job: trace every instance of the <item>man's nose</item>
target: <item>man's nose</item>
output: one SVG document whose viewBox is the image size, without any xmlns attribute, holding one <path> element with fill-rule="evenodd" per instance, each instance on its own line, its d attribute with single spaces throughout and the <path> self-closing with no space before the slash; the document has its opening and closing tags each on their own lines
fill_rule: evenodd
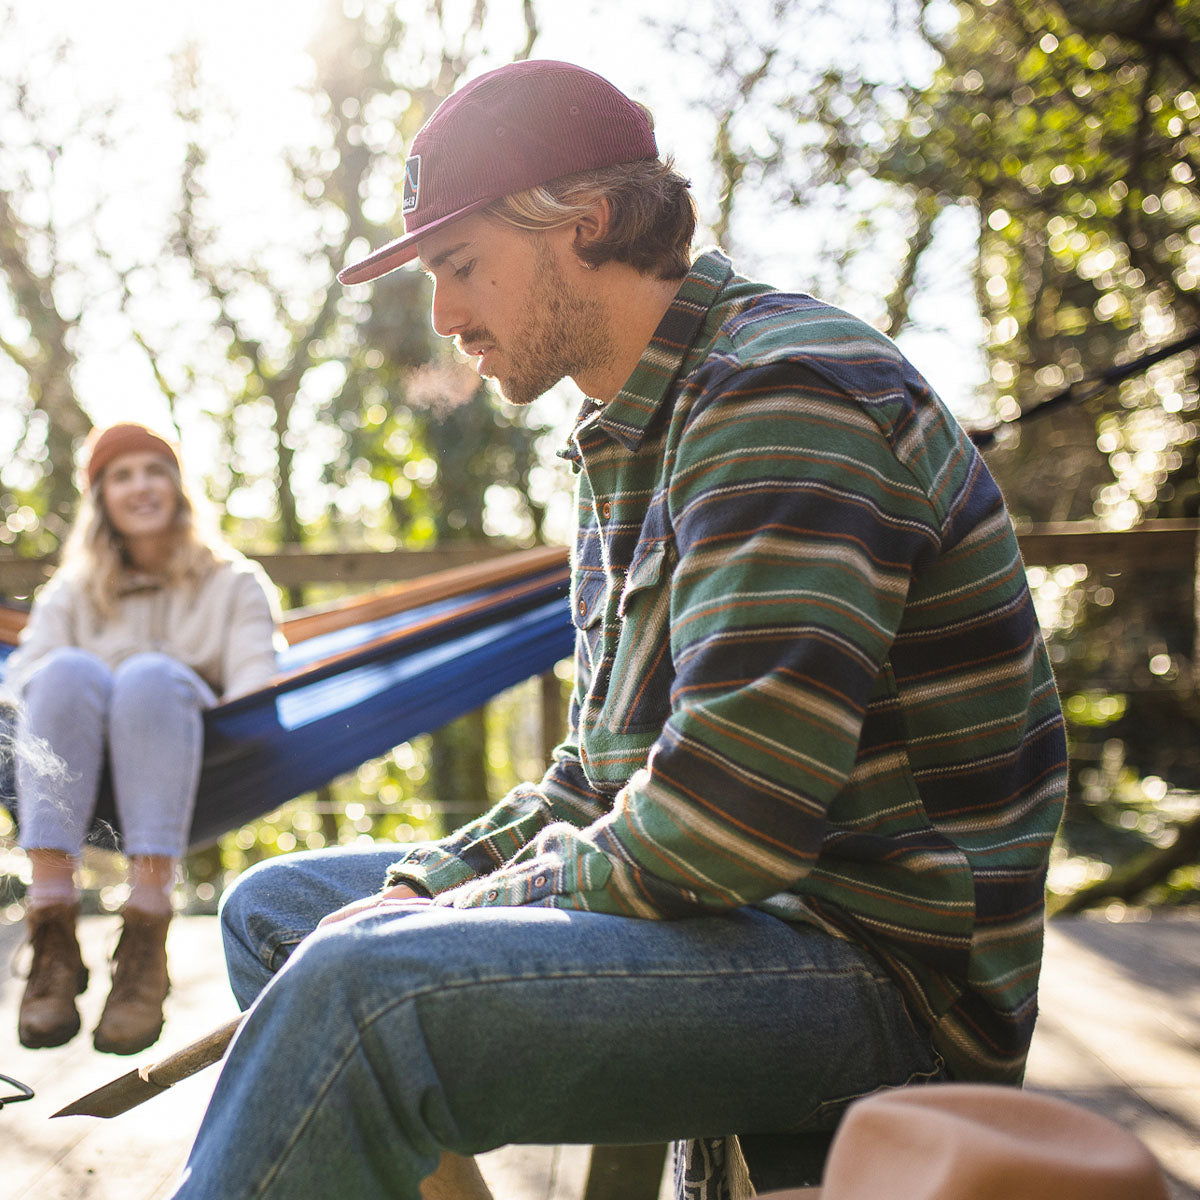
<svg viewBox="0 0 1200 1200">
<path fill-rule="evenodd" d="M 432 325 L 438 336 L 451 337 L 465 329 L 469 323 L 467 310 L 461 299 L 454 296 L 454 289 L 443 284 L 435 284 L 432 305 Z"/>
</svg>

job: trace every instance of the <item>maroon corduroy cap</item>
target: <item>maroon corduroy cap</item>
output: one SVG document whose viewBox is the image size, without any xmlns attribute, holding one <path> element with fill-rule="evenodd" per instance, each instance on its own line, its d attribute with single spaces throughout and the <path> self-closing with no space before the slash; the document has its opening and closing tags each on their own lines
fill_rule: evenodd
<svg viewBox="0 0 1200 1200">
<path fill-rule="evenodd" d="M 572 64 L 549 60 L 531 60 L 510 64 L 479 77 L 445 100 L 417 134 L 406 162 L 402 204 L 406 234 L 338 273 L 343 284 L 363 283 L 380 277 L 416 257 L 418 240 L 498 199 L 572 173 L 657 157 L 654 135 L 644 111 L 601 76 Z"/>
</svg>

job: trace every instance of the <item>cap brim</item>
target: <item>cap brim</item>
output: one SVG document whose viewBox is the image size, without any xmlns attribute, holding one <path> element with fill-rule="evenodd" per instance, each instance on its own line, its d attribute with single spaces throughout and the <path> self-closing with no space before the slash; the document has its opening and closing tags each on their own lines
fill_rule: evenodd
<svg viewBox="0 0 1200 1200">
<path fill-rule="evenodd" d="M 345 285 L 361 284 L 374 280 L 402 266 L 416 258 L 419 252 L 419 242 L 448 225 L 486 206 L 496 198 L 489 196 L 444 216 L 436 219 L 374 251 L 365 258 L 342 269 L 337 276 L 338 281 Z"/>
</svg>

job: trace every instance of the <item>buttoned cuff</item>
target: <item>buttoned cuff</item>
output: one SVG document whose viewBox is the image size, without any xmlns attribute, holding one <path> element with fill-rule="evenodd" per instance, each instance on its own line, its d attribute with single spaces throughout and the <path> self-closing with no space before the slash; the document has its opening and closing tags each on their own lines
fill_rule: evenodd
<svg viewBox="0 0 1200 1200">
<path fill-rule="evenodd" d="M 531 863 L 515 868 L 506 868 L 501 872 L 465 883 L 437 896 L 435 902 L 440 905 L 458 908 L 489 907 L 517 907 L 525 905 L 551 902 L 550 898 L 564 890 L 562 872 L 549 869 L 536 863 Z"/>
<path fill-rule="evenodd" d="M 450 889 L 455 888 L 474 877 L 474 873 L 461 859 L 436 846 L 421 845 L 414 848 L 387 868 L 384 886 L 389 887 L 403 884 L 426 896 L 435 896 Z"/>
<path fill-rule="evenodd" d="M 438 895 L 434 902 L 439 905 L 460 908 L 487 907 L 516 907 L 528 905 L 574 908 L 591 907 L 584 894 L 598 892 L 610 878 L 612 865 L 602 854 L 590 852 L 579 858 L 562 858 L 555 854 L 542 855 L 528 862 L 508 866 L 490 875 L 474 879 Z"/>
</svg>

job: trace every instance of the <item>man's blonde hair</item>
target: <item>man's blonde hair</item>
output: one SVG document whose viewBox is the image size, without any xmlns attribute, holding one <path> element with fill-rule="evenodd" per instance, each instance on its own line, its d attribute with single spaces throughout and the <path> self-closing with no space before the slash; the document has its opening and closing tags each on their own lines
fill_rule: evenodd
<svg viewBox="0 0 1200 1200">
<path fill-rule="evenodd" d="M 585 215 L 600 201 L 608 202 L 609 220 L 601 236 L 576 250 L 582 260 L 594 267 L 613 260 L 662 279 L 681 279 L 691 266 L 690 248 L 696 225 L 696 212 L 688 181 L 675 172 L 673 162 L 653 159 L 637 161 L 564 176 L 533 188 L 501 198 L 484 208 L 484 214 L 520 229 L 538 231 L 565 226 Z"/>
</svg>

